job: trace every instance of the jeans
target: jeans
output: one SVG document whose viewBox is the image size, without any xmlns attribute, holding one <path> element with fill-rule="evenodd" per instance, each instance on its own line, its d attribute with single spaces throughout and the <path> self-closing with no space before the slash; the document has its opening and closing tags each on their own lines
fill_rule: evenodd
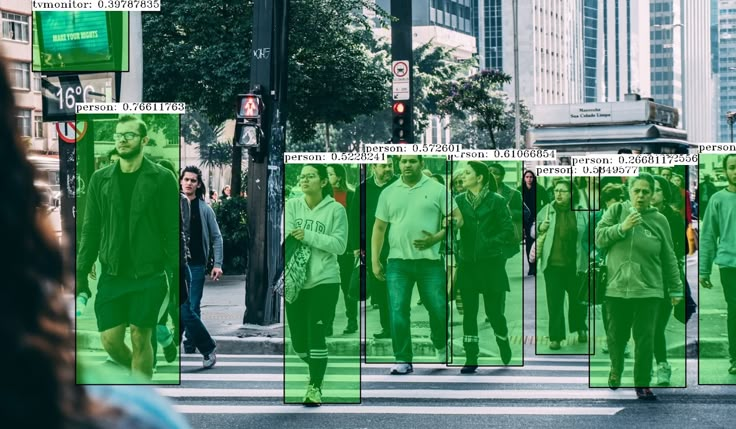
<svg viewBox="0 0 736 429">
<path fill-rule="evenodd" d="M 195 314 L 199 320 L 201 317 L 201 309 L 200 307 L 203 294 L 203 290 L 206 274 L 206 266 L 202 265 L 191 265 L 189 266 L 191 277 L 188 303 L 191 309 L 191 312 Z M 186 339 L 184 342 L 185 348 L 195 347 L 191 339 L 189 331 L 185 323 L 184 327 L 186 335 Z M 186 318 L 182 313 L 182 319 Z"/>
<path fill-rule="evenodd" d="M 193 311 L 189 301 L 185 301 L 181 306 L 181 316 L 187 335 L 187 340 L 192 346 L 196 347 L 203 356 L 209 355 L 215 348 L 215 343 L 206 328 L 198 314 Z"/>
<path fill-rule="evenodd" d="M 727 331 L 729 343 L 729 356 L 732 362 L 736 362 L 736 268 L 726 267 L 720 267 L 720 273 L 724 296 L 727 306 Z"/>
<path fill-rule="evenodd" d="M 624 348 L 633 332 L 635 346 L 634 377 L 635 387 L 650 387 L 654 345 L 655 327 L 662 299 L 656 298 L 625 299 L 619 298 L 607 298 L 609 323 L 607 337 L 611 363 L 611 371 L 615 374 L 620 376 L 624 369 Z"/>
<path fill-rule="evenodd" d="M 420 297 L 429 314 L 432 343 L 436 349 L 442 349 L 446 347 L 447 337 L 447 316 L 448 312 L 446 282 L 446 276 L 443 264 L 440 260 L 411 260 L 389 259 L 386 268 L 386 278 L 387 282 L 391 324 L 392 344 L 396 362 L 408 363 L 412 362 L 413 356 L 410 321 L 411 299 L 414 284 L 417 284 Z"/>
</svg>

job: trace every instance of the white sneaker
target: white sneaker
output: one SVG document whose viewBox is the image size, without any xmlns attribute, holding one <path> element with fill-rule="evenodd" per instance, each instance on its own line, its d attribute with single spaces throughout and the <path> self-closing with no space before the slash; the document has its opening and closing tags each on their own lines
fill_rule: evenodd
<svg viewBox="0 0 736 429">
<path fill-rule="evenodd" d="M 395 375 L 405 375 L 413 372 L 413 368 L 412 364 L 408 363 L 398 363 L 394 364 L 391 370 L 390 374 Z"/>
<path fill-rule="evenodd" d="M 216 355 L 215 350 L 214 350 L 207 355 L 203 355 L 203 368 L 208 369 L 209 369 L 215 366 L 216 362 Z"/>
</svg>

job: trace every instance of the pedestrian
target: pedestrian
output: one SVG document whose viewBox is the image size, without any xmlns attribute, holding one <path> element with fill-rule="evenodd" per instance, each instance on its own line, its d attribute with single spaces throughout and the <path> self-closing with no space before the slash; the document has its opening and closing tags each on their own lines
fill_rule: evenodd
<svg viewBox="0 0 736 429">
<path fill-rule="evenodd" d="M 192 279 L 189 294 L 190 305 L 193 312 L 201 319 L 201 303 L 206 275 L 207 266 L 210 254 L 210 248 L 213 248 L 214 264 L 209 276 L 214 281 L 218 281 L 222 277 L 223 249 L 223 239 L 213 209 L 204 202 L 205 186 L 202 180 L 201 170 L 195 166 L 186 166 L 180 174 L 180 182 L 181 190 L 189 201 L 191 217 L 189 224 L 189 248 L 191 255 L 189 266 Z M 195 353 L 195 347 L 190 337 L 190 332 L 185 330 L 187 338 L 184 342 L 185 353 Z M 207 350 L 199 350 L 206 359 Z"/>
<path fill-rule="evenodd" d="M 379 279 L 374 274 L 372 264 L 372 249 L 371 245 L 378 201 L 382 192 L 397 179 L 394 173 L 394 167 L 392 158 L 388 156 L 385 162 L 371 165 L 372 175 L 359 185 L 359 190 L 355 193 L 354 200 L 365 194 L 365 214 L 361 217 L 361 206 L 360 201 L 354 201 L 351 206 L 352 213 L 349 214 L 349 233 L 351 246 L 354 250 L 354 254 L 365 251 L 366 271 L 366 282 L 367 292 L 371 297 L 372 303 L 378 306 L 379 320 L 381 330 L 373 333 L 374 339 L 384 339 L 391 338 L 390 312 L 388 306 L 388 293 L 385 279 Z M 381 264 L 385 266 L 389 251 L 389 246 L 384 246 L 378 258 Z M 363 230 L 358 223 L 362 217 L 365 221 Z M 370 331 L 372 326 L 368 323 L 365 330 Z"/>
<path fill-rule="evenodd" d="M 192 276 L 189 264 L 191 258 L 190 243 L 191 213 L 190 202 L 186 194 L 180 194 L 180 204 L 182 217 L 181 221 L 182 229 L 181 259 L 180 296 L 181 303 L 179 306 L 181 321 L 177 336 L 178 340 L 177 344 L 181 344 L 184 331 L 186 331 L 189 343 L 203 355 L 203 368 L 210 369 L 216 364 L 216 344 L 198 314 L 194 312 L 190 300 L 190 293 L 192 281 Z"/>
<path fill-rule="evenodd" d="M 730 365 L 728 369 L 729 374 L 736 375 L 736 254 L 734 250 L 736 246 L 736 153 L 724 155 L 722 163 L 724 173 L 728 183 L 727 187 L 715 193 L 711 197 L 701 226 L 699 260 L 699 283 L 706 289 L 711 289 L 713 285 L 710 279 L 714 263 L 719 267 L 720 277 L 727 309 L 727 333 L 728 337 Z"/>
<path fill-rule="evenodd" d="M 586 272 L 588 267 L 589 239 L 589 221 L 588 212 L 582 210 L 576 197 L 575 188 L 569 180 L 558 180 L 554 186 L 555 200 L 540 210 L 537 219 L 537 237 L 546 234 L 542 249 L 539 269 L 544 273 L 549 324 L 549 349 L 560 350 L 562 341 L 566 340 L 564 308 L 565 296 L 568 295 L 568 314 L 569 332 L 577 334 L 578 343 L 587 343 L 588 335 L 586 322 L 587 302 L 579 302 L 578 297 L 579 278 Z"/>
<path fill-rule="evenodd" d="M 700 218 L 704 218 L 706 214 L 706 210 L 712 196 L 718 191 L 715 185 L 714 185 L 712 177 L 706 173 L 703 178 L 703 182 L 700 183 L 697 189 L 696 200 L 699 206 L 698 210 L 698 214 Z"/>
<path fill-rule="evenodd" d="M 122 115 L 117 120 L 113 137 L 120 158 L 118 162 L 93 173 L 89 185 L 77 261 L 77 281 L 87 288 L 87 275 L 98 256 L 102 266 L 95 303 L 95 312 L 103 346 L 113 360 L 125 367 L 130 368 L 150 379 L 153 371 L 152 332 L 159 318 L 159 312 L 167 293 L 167 274 L 173 276 L 178 270 L 179 258 L 178 254 L 179 226 L 176 180 L 169 171 L 144 157 L 143 148 L 148 142 L 146 123 L 134 116 Z M 124 342 L 125 330 L 130 324 L 132 352 Z"/>
<path fill-rule="evenodd" d="M 220 195 L 220 199 L 223 201 L 228 199 L 231 198 L 231 187 L 228 185 L 226 185 L 222 190 Z"/>
<path fill-rule="evenodd" d="M 458 227 L 462 226 L 462 217 L 453 199 L 449 201 L 446 187 L 422 174 L 424 163 L 421 155 L 399 155 L 399 163 L 401 174 L 400 179 L 387 187 L 381 194 L 378 201 L 372 239 L 372 267 L 374 275 L 380 280 L 386 279 L 388 288 L 393 351 L 395 362 L 390 374 L 407 374 L 413 372 L 413 355 L 410 322 L 411 294 L 416 283 L 423 303 L 429 314 L 431 338 L 439 362 L 447 362 L 447 305 L 446 274 L 439 252 L 439 244 L 445 237 L 445 228 L 437 230 L 443 220 L 448 221 L 450 216 L 458 221 Z M 386 232 L 389 226 L 388 244 L 389 248 L 388 260 L 385 269 L 379 258 L 383 250 Z"/>
<path fill-rule="evenodd" d="M 304 197 L 287 200 L 285 208 L 285 232 L 303 244 L 311 248 L 305 279 L 297 298 L 294 302 L 286 304 L 286 315 L 293 348 L 297 355 L 309 365 L 309 384 L 303 401 L 305 405 L 312 406 L 320 405 L 322 401 L 322 387 L 328 360 L 328 352 L 325 337 L 325 325 L 331 314 L 332 299 L 334 288 L 339 288 L 341 279 L 338 256 L 345 253 L 348 237 L 348 223 L 345 208 L 332 197 L 332 186 L 330 185 L 326 166 L 321 164 L 305 164 L 302 168 L 299 180 Z"/>
<path fill-rule="evenodd" d="M 464 374 L 474 373 L 478 367 L 479 345 L 478 322 L 479 298 L 482 293 L 485 313 L 492 326 L 502 361 L 506 366 L 510 361 L 512 356 L 505 313 L 506 292 L 510 290 L 508 277 L 506 271 L 506 258 L 502 250 L 508 243 L 514 241 L 513 224 L 505 199 L 496 192 L 496 182 L 491 177 L 488 168 L 481 162 L 469 161 L 462 176 L 465 192 L 454 198 L 464 221 L 460 232 L 457 280 L 463 303 L 463 345 L 466 357 L 465 365 L 460 372 Z"/>
<path fill-rule="evenodd" d="M 497 193 L 504 197 L 511 212 L 512 220 L 514 224 L 514 231 L 517 242 L 521 242 L 523 234 L 523 205 L 521 193 L 516 189 L 504 183 L 504 180 L 506 172 L 504 167 L 499 163 L 491 163 L 489 167 L 491 174 L 495 179 L 497 183 Z"/>
<path fill-rule="evenodd" d="M 210 205 L 219 203 L 218 202 L 218 195 L 217 191 L 213 190 L 211 190 L 209 195 Z"/>
<path fill-rule="evenodd" d="M 654 342 L 658 313 L 667 288 L 672 305 L 676 305 L 683 296 L 683 290 L 667 218 L 651 205 L 652 197 L 655 187 L 655 180 L 646 172 L 627 181 L 630 200 L 615 205 L 606 211 L 596 231 L 596 245 L 607 249 L 607 264 L 609 276 L 605 296 L 608 313 L 607 341 L 610 354 L 611 366 L 608 381 L 609 387 L 614 390 L 621 386 L 624 367 L 624 347 L 633 333 L 635 347 L 634 376 L 634 385 L 638 399 L 653 400 L 657 398 L 650 389 Z"/>
<path fill-rule="evenodd" d="M 346 310 L 347 322 L 347 326 L 343 329 L 343 334 L 352 334 L 358 331 L 358 301 L 349 296 L 349 290 L 352 273 L 355 262 L 355 258 L 351 249 L 348 249 L 344 254 L 338 256 L 338 261 L 340 268 L 340 274 L 341 278 L 340 287 L 333 294 L 333 311 L 325 326 L 326 336 L 328 337 L 332 336 L 334 319 L 337 304 L 339 299 L 340 291 L 342 291 L 344 305 Z M 359 201 L 355 201 L 355 193 L 347 183 L 347 174 L 344 166 L 340 164 L 329 164 L 327 168 L 330 185 L 332 186 L 333 198 L 345 208 L 347 213 L 353 213 L 352 206 L 353 203 L 359 203 Z"/>
<path fill-rule="evenodd" d="M 685 236 L 686 232 L 684 220 L 680 213 L 672 209 L 669 203 L 672 196 L 670 183 L 662 176 L 654 175 L 654 192 L 652 196 L 651 205 L 657 209 L 667 220 L 680 277 L 683 283 L 687 287 L 684 270 L 686 249 Z M 656 375 L 657 377 L 656 386 L 669 386 L 672 370 L 667 358 L 666 329 L 673 309 L 667 288 L 664 288 L 664 299 L 660 301 L 656 322 L 654 341 L 654 355 L 657 365 Z"/>
<path fill-rule="evenodd" d="M 548 195 L 545 189 L 537 183 L 536 175 L 530 169 L 524 172 L 524 182 L 520 187 L 523 202 L 528 208 L 531 214 L 536 214 L 542 208 L 549 203 Z M 534 218 L 530 216 L 523 219 L 523 225 L 527 260 L 529 263 L 529 270 L 527 275 L 536 275 L 536 262 L 529 262 L 529 255 L 534 241 L 531 237 L 531 229 L 534 223 Z"/>
</svg>

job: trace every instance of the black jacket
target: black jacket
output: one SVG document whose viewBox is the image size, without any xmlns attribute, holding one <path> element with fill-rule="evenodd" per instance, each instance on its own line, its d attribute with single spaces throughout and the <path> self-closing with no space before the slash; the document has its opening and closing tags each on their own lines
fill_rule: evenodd
<svg viewBox="0 0 736 429">
<path fill-rule="evenodd" d="M 144 157 L 140 169 L 140 175 L 136 182 L 130 207 L 129 226 L 129 237 L 122 236 L 121 219 L 122 201 L 118 185 L 117 163 L 97 171 L 90 178 L 80 246 L 77 260 L 78 276 L 86 276 L 98 256 L 104 268 L 111 275 L 117 275 L 121 270 L 121 241 L 128 240 L 135 278 L 143 278 L 159 274 L 166 270 L 170 273 L 176 273 L 179 269 L 180 233 L 179 229 L 180 217 L 179 192 L 176 179 L 170 171 L 152 162 Z"/>
<path fill-rule="evenodd" d="M 467 200 L 464 192 L 454 198 L 463 217 L 463 225 L 460 229 L 459 264 L 470 263 L 484 260 L 504 257 L 502 249 L 514 240 L 514 228 L 510 212 L 505 199 L 501 195 L 489 192 L 477 208 L 473 209 Z"/>
</svg>

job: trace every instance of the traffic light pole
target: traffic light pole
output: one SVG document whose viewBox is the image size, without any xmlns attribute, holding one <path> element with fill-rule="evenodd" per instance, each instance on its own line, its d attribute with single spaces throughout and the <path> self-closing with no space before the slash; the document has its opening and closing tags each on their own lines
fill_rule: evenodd
<svg viewBox="0 0 736 429">
<path fill-rule="evenodd" d="M 278 322 L 280 318 L 280 300 L 273 294 L 273 287 L 283 268 L 281 219 L 283 210 L 283 158 L 286 120 L 287 56 L 288 0 L 256 0 L 254 4 L 253 23 L 253 45 L 251 55 L 250 91 L 261 94 L 264 105 L 264 112 L 261 123 L 262 139 L 257 149 L 249 149 L 247 186 L 248 254 L 246 265 L 246 285 L 244 323 L 266 325 Z M 233 175 L 238 166 L 233 165 Z M 240 151 L 240 147 L 234 147 L 234 151 Z M 235 142 L 240 138 L 236 134 Z"/>
<path fill-rule="evenodd" d="M 413 122 L 413 90 L 412 86 L 413 78 L 412 24 L 412 1 L 402 0 L 391 0 L 391 14 L 394 18 L 391 24 L 391 46 L 393 83 L 392 84 L 392 143 L 414 143 Z"/>
</svg>

